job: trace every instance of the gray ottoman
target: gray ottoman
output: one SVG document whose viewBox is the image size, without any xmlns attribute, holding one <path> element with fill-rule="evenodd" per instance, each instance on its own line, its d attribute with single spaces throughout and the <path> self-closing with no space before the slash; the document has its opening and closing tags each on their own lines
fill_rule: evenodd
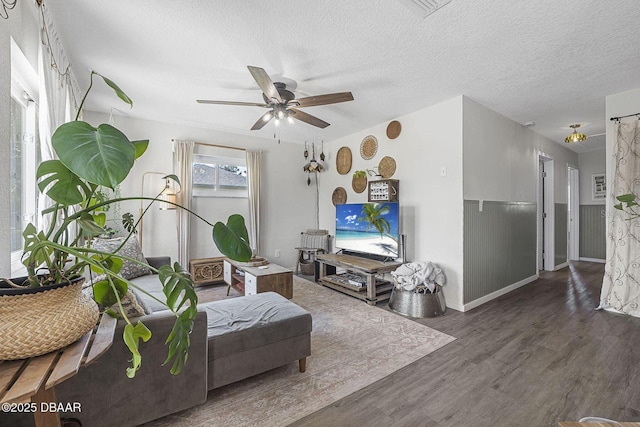
<svg viewBox="0 0 640 427">
<path fill-rule="evenodd" d="M 218 301 L 199 305 L 199 309 L 206 311 L 208 322 L 208 386 L 209 390 L 235 382 L 297 360 L 299 365 L 300 372 L 304 372 L 306 359 L 311 354 L 310 337 L 312 322 L 310 313 L 277 293 L 268 292 L 255 295 Z"/>
</svg>

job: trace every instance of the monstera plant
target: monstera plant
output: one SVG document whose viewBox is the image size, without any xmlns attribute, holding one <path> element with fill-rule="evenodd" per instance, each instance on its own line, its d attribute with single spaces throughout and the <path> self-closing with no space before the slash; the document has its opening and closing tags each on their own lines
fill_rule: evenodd
<svg viewBox="0 0 640 427">
<path fill-rule="evenodd" d="M 159 197 L 123 197 L 106 200 L 97 196 L 102 188 L 113 189 L 127 177 L 136 160 L 146 152 L 149 140 L 130 141 L 124 133 L 109 124 L 101 124 L 96 127 L 78 119 L 85 101 L 93 85 L 94 78 L 101 78 L 122 101 L 132 106 L 133 102 L 112 80 L 92 71 L 89 87 L 83 97 L 75 120 L 61 125 L 52 136 L 52 144 L 58 159 L 42 162 L 37 170 L 38 188 L 53 201 L 53 205 L 42 212 L 49 220 L 47 228 L 40 231 L 30 223 L 23 232 L 25 242 L 23 260 L 29 274 L 24 285 L 33 288 L 68 282 L 83 276 L 87 269 L 105 278 L 93 284 L 93 296 L 99 304 L 113 305 L 126 323 L 123 338 L 132 353 L 132 365 L 127 371 L 127 375 L 134 376 L 141 363 L 139 340 L 148 341 L 152 332 L 139 320 L 135 322 L 126 317 L 121 300 L 132 283 L 118 275 L 124 260 L 140 264 L 140 260 L 92 248 L 87 242 L 105 232 L 105 206 L 127 200 L 146 200 L 150 203 L 142 216 Z M 170 364 L 173 375 L 180 372 L 188 356 L 190 334 L 192 330 L 196 313 L 197 298 L 190 275 L 176 263 L 156 269 L 150 266 L 162 283 L 167 306 L 176 316 L 175 325 L 167 338 L 168 352 L 165 364 Z M 237 261 L 249 261 L 251 254 L 247 232 L 242 215 L 232 215 L 226 224 L 219 222 L 213 225 L 196 213 L 188 210 L 192 214 L 212 227 L 213 240 L 224 255 Z M 179 184 L 175 174 L 167 177 Z M 132 238 L 133 229 L 124 240 Z"/>
</svg>

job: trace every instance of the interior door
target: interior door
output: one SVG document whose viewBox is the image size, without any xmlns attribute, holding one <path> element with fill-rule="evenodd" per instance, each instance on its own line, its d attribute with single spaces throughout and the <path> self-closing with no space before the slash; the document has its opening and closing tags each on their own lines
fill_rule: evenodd
<svg viewBox="0 0 640 427">
<path fill-rule="evenodd" d="M 538 207 L 538 266 L 539 270 L 553 271 L 555 266 L 554 235 L 554 184 L 554 160 L 545 156 L 540 155 L 538 166 L 539 173 L 537 185 Z"/>
<path fill-rule="evenodd" d="M 569 260 L 579 260 L 579 195 L 579 169 L 569 166 L 568 170 L 569 182 L 568 189 L 569 193 L 568 214 L 568 256 Z"/>
<path fill-rule="evenodd" d="M 539 208 L 538 211 L 539 215 L 538 222 L 538 267 L 541 271 L 545 269 L 545 220 L 546 215 L 545 210 L 545 199 L 544 195 L 545 181 L 544 161 L 539 161 L 538 204 Z"/>
</svg>

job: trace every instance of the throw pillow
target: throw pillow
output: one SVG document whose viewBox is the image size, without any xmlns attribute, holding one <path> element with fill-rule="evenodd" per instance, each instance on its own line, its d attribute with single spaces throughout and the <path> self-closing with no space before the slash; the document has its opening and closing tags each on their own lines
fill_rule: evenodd
<svg viewBox="0 0 640 427">
<path fill-rule="evenodd" d="M 122 268 L 119 273 L 124 278 L 128 280 L 141 276 L 153 274 L 147 265 L 141 265 L 124 259 Z M 129 257 L 145 263 L 147 262 L 140 248 L 137 240 L 131 237 L 120 250 L 118 250 L 117 254 Z M 95 238 L 92 243 L 92 248 L 106 252 L 114 253 L 123 242 L 126 239 L 123 237 L 109 239 Z"/>
<path fill-rule="evenodd" d="M 136 292 L 135 290 L 130 287 L 127 292 L 121 299 L 121 302 L 125 313 L 128 318 L 137 317 L 154 313 L 153 311 L 146 303 Z M 83 288 L 83 292 L 87 293 L 93 300 L 93 289 L 92 284 L 105 279 L 107 275 L 100 275 L 93 278 L 93 279 L 87 287 Z M 121 318 L 118 303 L 108 307 L 98 305 L 101 312 L 110 309 L 118 313 L 118 318 Z"/>
</svg>

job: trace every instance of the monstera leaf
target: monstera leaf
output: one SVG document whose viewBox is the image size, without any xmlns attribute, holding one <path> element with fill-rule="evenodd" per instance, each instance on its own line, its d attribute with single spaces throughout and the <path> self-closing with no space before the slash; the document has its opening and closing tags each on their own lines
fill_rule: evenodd
<svg viewBox="0 0 640 427">
<path fill-rule="evenodd" d="M 91 189 L 62 163 L 58 160 L 49 160 L 40 164 L 36 172 L 36 177 L 39 181 L 38 186 L 41 192 L 45 192 L 50 198 L 59 203 L 69 206 L 80 203 L 86 199 L 91 192 Z"/>
<path fill-rule="evenodd" d="M 95 216 L 85 212 L 83 212 L 77 222 L 81 229 L 84 236 L 87 237 L 94 237 L 104 233 L 104 224 L 100 225 L 100 224 L 96 222 L 96 218 L 100 220 L 103 216 L 106 218 L 106 214 L 97 215 Z"/>
<path fill-rule="evenodd" d="M 252 251 L 249 242 L 247 230 L 244 222 L 244 218 L 241 215 L 235 214 L 229 217 L 226 225 L 221 222 L 217 222 L 214 226 L 213 231 L 213 238 L 214 242 L 222 254 L 233 260 L 244 262 L 251 260 Z"/>
<path fill-rule="evenodd" d="M 141 365 L 142 359 L 139 349 L 140 340 L 146 342 L 151 338 L 152 333 L 139 319 L 135 326 L 130 323 L 126 325 L 123 331 L 123 339 L 132 354 L 131 362 L 132 366 L 126 369 L 126 374 L 128 378 L 133 378 Z"/>
<path fill-rule="evenodd" d="M 173 361 L 170 371 L 173 375 L 179 373 L 182 369 L 188 358 L 188 351 L 190 344 L 190 335 L 192 331 L 197 310 L 198 297 L 193 287 L 193 283 L 189 274 L 183 270 L 179 263 L 174 263 L 173 269 L 170 265 L 163 265 L 159 270 L 159 278 L 163 285 L 163 291 L 166 297 L 166 303 L 169 309 L 176 314 L 176 318 L 173 328 L 166 340 L 168 347 L 168 354 L 163 366 Z"/>
<path fill-rule="evenodd" d="M 134 163 L 136 156 L 136 146 L 119 130 L 108 124 L 100 124 L 97 129 L 84 121 L 73 121 L 61 125 L 52 136 L 52 144 L 62 163 L 79 177 L 91 183 L 104 186 L 113 189 L 126 178 Z"/>
<path fill-rule="evenodd" d="M 146 151 L 148 147 L 149 143 L 149 140 L 139 140 L 137 141 L 131 141 L 134 145 L 135 149 L 135 159 L 137 159 L 143 155 Z"/>
<path fill-rule="evenodd" d="M 124 297 L 128 290 L 128 285 L 124 280 L 116 278 L 110 278 L 108 277 L 94 284 L 93 285 L 93 292 L 95 301 L 105 306 L 110 306 L 117 303 L 118 299 Z M 118 295 L 116 298 L 116 291 Z"/>
<path fill-rule="evenodd" d="M 92 71 L 92 75 L 96 75 L 100 76 L 107 85 L 112 88 L 118 97 L 124 102 L 130 105 L 130 107 L 133 107 L 133 102 L 131 98 L 127 95 L 122 90 L 115 82 L 99 73 Z"/>
</svg>

